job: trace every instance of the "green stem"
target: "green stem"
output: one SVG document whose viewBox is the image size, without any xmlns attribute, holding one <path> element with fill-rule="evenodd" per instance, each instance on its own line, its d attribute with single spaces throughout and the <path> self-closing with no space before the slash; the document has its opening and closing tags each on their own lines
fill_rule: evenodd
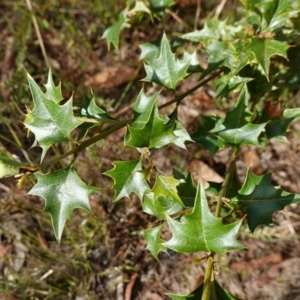
<svg viewBox="0 0 300 300">
<path fill-rule="evenodd" d="M 208 258 L 207 260 L 207 264 L 205 273 L 204 282 L 203 292 L 202 295 L 201 300 L 208 300 L 210 299 L 211 287 L 211 283 L 213 271 L 213 267 L 214 263 L 213 253 L 211 253 Z"/>
<path fill-rule="evenodd" d="M 236 171 L 236 167 L 237 153 L 235 153 L 232 158 L 228 169 L 220 190 L 216 208 L 215 215 L 216 217 L 220 217 L 223 203 L 223 198 L 226 198 L 231 184 L 231 181 L 235 175 Z"/>
<path fill-rule="evenodd" d="M 195 91 L 209 82 L 214 78 L 216 77 L 225 70 L 222 68 L 216 72 L 199 83 L 195 86 L 189 90 L 179 95 L 173 99 L 166 103 L 159 106 L 158 108 L 161 109 L 166 107 L 174 103 L 179 103 L 186 97 Z"/>
<path fill-rule="evenodd" d="M 67 152 L 54 159 L 42 164 L 41 165 L 37 167 L 37 170 L 41 169 L 50 165 L 54 164 L 58 162 L 69 155 L 78 153 L 91 145 L 104 138 L 127 125 L 128 122 L 123 122 L 125 123 L 119 124 L 117 125 L 97 135 L 96 135 L 89 139 L 81 143 L 81 144 Z"/>
</svg>

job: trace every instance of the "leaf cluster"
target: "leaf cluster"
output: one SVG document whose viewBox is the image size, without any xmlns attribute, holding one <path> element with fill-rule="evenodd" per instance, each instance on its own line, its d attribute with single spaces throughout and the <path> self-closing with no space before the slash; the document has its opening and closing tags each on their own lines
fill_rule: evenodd
<svg viewBox="0 0 300 300">
<path fill-rule="evenodd" d="M 28 80 L 33 100 L 33 108 L 28 108 L 24 123 L 25 127 L 34 134 L 34 145 L 42 148 L 41 161 L 35 165 L 18 162 L 9 157 L 0 155 L 0 176 L 21 175 L 21 183 L 33 174 L 37 182 L 29 193 L 45 198 L 45 211 L 50 214 L 56 238 L 60 242 L 66 221 L 76 207 L 90 211 L 89 196 L 97 189 L 85 184 L 75 172 L 76 159 L 79 152 L 120 129 L 125 127 L 124 146 L 138 150 L 139 158 L 131 161 L 120 160 L 112 163 L 113 167 L 104 174 L 113 180 L 114 201 L 118 201 L 125 197 L 130 198 L 133 193 L 141 200 L 143 211 L 157 218 L 157 222 L 143 230 L 148 249 L 157 260 L 160 252 L 172 250 L 181 253 L 193 253 L 201 251 L 206 253 L 208 265 L 205 282 L 194 291 L 184 296 L 168 294 L 173 299 L 237 299 L 218 284 L 213 275 L 214 255 L 244 248 L 238 240 L 238 233 L 242 223 L 246 219 L 250 231 L 254 232 L 258 225 L 272 225 L 272 215 L 286 206 L 300 201 L 300 195 L 287 192 L 270 184 L 271 173 L 256 177 L 249 169 L 244 182 L 240 183 L 236 174 L 236 162 L 241 148 L 248 145 L 264 147 L 272 138 L 287 142 L 286 134 L 290 123 L 300 118 L 300 108 L 290 107 L 275 115 L 270 114 L 267 100 L 275 94 L 278 98 L 291 87 L 282 83 L 283 73 L 292 69 L 288 62 L 288 52 L 295 43 L 293 31 L 297 31 L 293 22 L 299 11 L 299 6 L 293 1 L 278 0 L 274 1 L 242 0 L 246 11 L 243 18 L 231 24 L 214 18 L 206 20 L 202 29 L 182 34 L 179 41 L 182 47 L 188 41 L 197 45 L 207 56 L 207 68 L 201 68 L 196 52 L 184 51 L 179 55 L 171 45 L 165 32 L 159 41 L 141 45 L 141 54 L 146 74 L 144 81 L 159 87 L 155 93 L 142 89 L 136 99 L 133 109 L 133 118 L 126 120 L 115 119 L 97 105 L 93 97 L 84 96 L 81 105 L 75 109 L 71 99 L 64 101 L 60 85 L 54 85 L 50 69 L 44 93 L 29 74 Z M 205 190 L 201 182 L 195 184 L 190 174 L 183 175 L 176 171 L 172 177 L 160 173 L 152 160 L 152 153 L 172 143 L 184 149 L 192 142 L 208 150 L 212 157 L 220 150 L 227 147 L 232 149 L 232 158 L 222 185 L 211 183 L 209 188 Z M 199 115 L 200 124 L 194 132 L 188 132 L 180 122 L 177 113 L 182 101 L 212 79 L 216 79 L 216 98 L 222 98 L 234 103 L 231 108 L 222 115 Z M 108 44 L 118 48 L 120 32 L 131 25 L 135 17 L 163 18 L 165 9 L 175 4 L 170 0 L 156 0 L 142 1 L 128 1 L 126 8 L 120 14 L 117 22 L 102 33 Z M 47 151 L 54 145 L 66 142 L 73 143 L 73 149 L 51 161 L 46 160 Z M 179 94 L 178 85 L 193 74 L 197 76 L 199 83 L 185 93 Z M 159 99 L 163 89 L 174 93 L 174 100 L 159 106 Z M 48 171 L 50 167 L 68 156 L 74 156 L 66 168 Z M 170 115 L 162 114 L 159 109 L 174 104 L 174 110 Z M 89 138 L 87 133 L 94 127 L 98 127 L 101 132 Z M 166 238 L 163 233 L 168 228 L 172 238 Z M 228 208 L 230 208 L 231 222 L 226 222 Z"/>
</svg>

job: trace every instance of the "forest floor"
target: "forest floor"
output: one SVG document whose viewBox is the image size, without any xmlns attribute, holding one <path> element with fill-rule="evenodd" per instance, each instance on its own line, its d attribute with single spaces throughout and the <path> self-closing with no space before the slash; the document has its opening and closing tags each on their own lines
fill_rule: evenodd
<svg viewBox="0 0 300 300">
<path fill-rule="evenodd" d="M 48 214 L 43 212 L 44 199 L 26 195 L 33 183 L 29 182 L 19 189 L 14 178 L 0 179 L 0 299 L 65 299 L 86 300 L 90 299 L 111 300 L 167 300 L 166 292 L 185 294 L 202 282 L 204 277 L 204 267 L 201 259 L 205 254 L 184 255 L 173 252 L 159 254 L 159 261 L 155 260 L 146 249 L 142 228 L 147 228 L 154 220 L 142 212 L 140 201 L 134 198 L 112 203 L 111 180 L 101 174 L 110 168 L 113 161 L 134 158 L 136 154 L 123 146 L 124 131 L 119 132 L 98 143 L 79 155 L 77 162 L 77 171 L 87 184 L 102 188 L 91 196 L 92 215 L 82 210 L 76 210 L 66 226 L 61 244 L 56 243 Z M 108 51 L 106 43 L 101 37 L 103 31 L 115 18 L 122 5 L 100 4 L 95 7 L 95 1 L 54 1 L 53 9 L 42 2 L 34 5 L 48 57 L 56 82 L 62 81 L 63 94 L 67 99 L 74 92 L 74 101 L 78 104 L 83 93 L 89 94 L 91 87 L 98 104 L 117 117 L 131 116 L 132 103 L 143 84 L 140 79 L 144 77 L 143 65 L 138 59 L 140 51 L 138 45 L 159 38 L 164 30 L 168 33 L 182 31 L 185 26 L 193 27 L 194 18 L 189 24 L 187 16 L 194 14 L 198 1 L 179 1 L 173 12 L 167 15 L 164 28 L 160 24 L 154 29 L 148 24 L 124 31 L 119 51 Z M 246 248 L 217 257 L 219 263 L 216 277 L 220 283 L 238 297 L 250 300 L 300 300 L 300 205 L 292 205 L 273 215 L 274 227 L 259 227 L 252 236 L 245 225 L 238 239 Z M 26 138 L 26 131 L 22 123 L 27 108 L 32 106 L 24 68 L 41 84 L 46 82 L 47 70 L 26 6 L 18 0 L 0 4 L 1 17 L 0 25 L 0 133 L 9 140 L 0 139 L 0 152 L 9 152 L 22 159 L 22 151 L 7 141 L 11 140 L 27 149 L 33 144 L 33 137 Z M 243 147 L 238 160 L 238 175 L 242 180 L 248 167 L 256 176 L 272 172 L 272 184 L 281 186 L 286 191 L 300 193 L 300 148 L 299 135 L 300 123 L 296 122 L 290 127 L 289 143 L 271 142 L 266 149 Z M 153 154 L 153 162 L 164 175 L 171 175 L 173 164 L 182 172 L 191 172 L 195 181 L 202 179 L 214 181 L 222 179 L 230 158 L 230 150 L 220 151 L 214 158 L 210 158 L 208 152 L 195 145 L 187 145 L 187 152 L 171 145 Z M 190 133 L 195 129 L 197 110 L 204 114 L 219 109 L 213 97 L 214 81 L 190 95 L 180 107 L 179 118 Z M 205 17 L 218 1 L 202 1 L 200 18 Z M 179 86 L 179 91 L 185 91 L 195 85 L 197 78 L 192 76 Z M 223 18 L 238 6 L 238 1 L 228 1 L 223 9 Z M 172 99 L 172 95 L 163 91 L 159 100 L 161 104 Z M 49 157 L 68 149 L 58 147 L 49 153 Z M 200 54 L 199 59 L 204 68 L 206 63 L 205 55 Z M 39 149 L 33 149 L 33 153 L 39 154 Z"/>
</svg>

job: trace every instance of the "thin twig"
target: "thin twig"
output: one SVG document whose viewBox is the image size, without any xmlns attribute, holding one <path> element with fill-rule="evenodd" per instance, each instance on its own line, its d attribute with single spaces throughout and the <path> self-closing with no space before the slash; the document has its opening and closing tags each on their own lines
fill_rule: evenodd
<svg viewBox="0 0 300 300">
<path fill-rule="evenodd" d="M 197 0 L 197 7 L 195 16 L 194 25 L 194 30 L 197 30 L 200 17 L 201 9 L 201 0 Z"/>
<path fill-rule="evenodd" d="M 37 20 L 33 11 L 32 5 L 30 0 L 25 0 L 28 8 L 31 14 L 32 20 L 36 33 L 41 50 L 47 67 L 48 68 L 52 67 L 50 65 L 50 64 L 46 51 L 41 34 L 39 28 Z"/>
<path fill-rule="evenodd" d="M 189 90 L 179 95 L 173 99 L 168 102 L 163 104 L 158 107 L 160 109 L 164 108 L 174 103 L 180 103 L 184 98 L 192 93 L 198 89 L 206 84 L 214 78 L 221 74 L 222 73 L 224 69 L 222 67 L 221 69 L 205 79 L 195 86 Z"/>
</svg>

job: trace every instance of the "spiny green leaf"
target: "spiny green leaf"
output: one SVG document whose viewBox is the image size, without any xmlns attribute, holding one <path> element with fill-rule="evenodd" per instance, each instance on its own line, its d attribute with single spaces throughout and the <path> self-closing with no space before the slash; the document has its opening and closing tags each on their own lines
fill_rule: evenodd
<svg viewBox="0 0 300 300">
<path fill-rule="evenodd" d="M 139 95 L 134 110 L 134 122 L 130 125 L 128 125 L 124 143 L 129 146 L 139 148 L 160 148 L 170 143 L 173 143 L 180 147 L 185 149 L 185 141 L 191 140 L 189 135 L 179 122 L 175 120 L 171 120 L 166 116 L 159 115 L 157 105 L 157 94 L 149 97 L 146 97 L 142 91 Z"/>
<path fill-rule="evenodd" d="M 229 292 L 221 287 L 218 282 L 215 280 L 211 282 L 211 289 L 210 298 L 207 300 L 242 300 L 234 296 Z M 184 295 L 179 295 L 168 293 L 165 294 L 174 300 L 200 300 L 203 293 L 204 284 L 202 283 L 201 285 L 197 287 L 194 291 L 188 294 Z"/>
<path fill-rule="evenodd" d="M 287 58 L 287 49 L 290 47 L 285 43 L 280 41 L 253 37 L 250 42 L 245 48 L 245 50 L 254 54 L 256 62 L 260 65 L 263 71 L 263 72 L 267 78 L 269 77 L 269 73 L 270 59 L 273 55 L 278 55 Z"/>
<path fill-rule="evenodd" d="M 180 221 L 177 221 L 168 216 L 166 216 L 168 224 L 172 233 L 172 238 L 162 245 L 181 253 L 192 253 L 200 251 L 222 253 L 226 251 L 240 249 L 244 247 L 236 240 L 236 236 L 241 225 L 241 221 L 240 221 L 227 225 L 222 224 L 222 219 L 214 217 L 211 213 L 209 209 L 204 189 L 201 182 L 198 187 L 193 210 L 181 217 Z"/>
<path fill-rule="evenodd" d="M 178 193 L 176 188 L 180 183 L 180 181 L 176 179 L 172 176 L 166 176 L 156 173 L 156 180 L 153 188 L 152 191 L 154 194 L 155 199 L 162 196 L 175 202 L 182 206 L 184 206 L 183 205 L 182 201 L 178 195 Z"/>
<path fill-rule="evenodd" d="M 144 90 L 145 89 L 142 89 L 139 94 L 133 109 L 134 111 L 134 122 L 132 123 L 132 127 L 137 128 L 143 128 L 149 121 L 151 117 L 159 93 L 156 93 L 152 95 L 148 96 L 145 95 Z"/>
<path fill-rule="evenodd" d="M 164 224 L 161 225 L 156 227 L 155 227 L 143 230 L 144 234 L 144 237 L 147 243 L 146 249 L 148 249 L 151 253 L 155 259 L 158 259 L 158 253 L 161 252 L 166 252 L 167 254 L 167 250 L 166 248 L 163 244 L 163 240 L 160 237 L 160 233 L 162 228 Z"/>
<path fill-rule="evenodd" d="M 51 172 L 47 174 L 35 173 L 34 174 L 38 181 L 36 185 L 27 194 L 40 196 L 45 199 L 45 211 L 50 214 L 55 235 L 57 240 L 60 241 L 65 223 L 75 208 L 82 208 L 91 211 L 89 200 L 89 195 L 97 189 L 83 183 L 74 170 L 73 165 L 69 165 L 68 167 L 55 171 Z"/>
<path fill-rule="evenodd" d="M 114 181 L 113 188 L 115 192 L 114 196 L 113 201 L 117 201 L 125 196 L 129 198 L 131 193 L 135 193 L 140 199 L 143 199 L 144 193 L 150 190 L 146 180 L 145 176 L 142 171 L 142 158 L 134 161 L 119 161 L 113 163 L 114 168 L 104 173 L 107 176 L 111 177 Z"/>
<path fill-rule="evenodd" d="M 156 59 L 159 55 L 160 49 L 160 40 L 159 41 L 149 42 L 138 46 L 141 50 L 140 59 L 145 61 L 146 63 L 151 64 L 155 58 Z"/>
<path fill-rule="evenodd" d="M 284 191 L 279 187 L 275 187 L 271 185 L 271 174 L 268 174 L 256 177 L 248 170 L 245 181 L 239 193 L 232 201 L 242 207 L 247 215 L 247 220 L 250 231 L 253 232 L 257 226 L 261 224 L 268 225 L 272 224 L 272 216 L 274 212 L 281 210 L 287 205 L 300 202 L 300 194 L 294 194 Z"/>
<path fill-rule="evenodd" d="M 166 8 L 170 7 L 175 4 L 175 1 L 173 0 L 148 0 L 148 3 L 149 1 L 151 11 L 158 15 L 159 16 L 163 16 Z"/>
<path fill-rule="evenodd" d="M 36 142 L 43 150 L 41 161 L 42 161 L 47 151 L 52 144 L 68 141 L 72 141 L 70 134 L 81 122 L 75 119 L 73 115 L 72 102 L 72 98 L 63 105 L 58 104 L 59 100 L 55 101 L 51 98 L 55 94 L 49 92 L 50 90 L 55 91 L 55 87 L 53 85 L 52 90 L 48 85 L 48 94 L 52 94 L 50 99 L 45 93 L 43 93 L 32 77 L 28 73 L 28 80 L 33 99 L 34 105 L 33 112 L 29 108 L 25 119 L 24 124 L 28 129 L 34 133 Z"/>
<path fill-rule="evenodd" d="M 242 145 L 254 145 L 259 146 L 258 138 L 264 129 L 265 124 L 251 124 L 251 118 L 252 114 L 248 108 L 248 104 L 249 94 L 246 85 L 242 89 L 236 104 L 233 110 L 227 113 L 225 118 L 220 118 L 217 122 L 215 128 L 210 132 L 215 134 L 221 138 L 230 146 L 235 150 L 239 149 Z"/>
<path fill-rule="evenodd" d="M 248 82 L 254 79 L 250 78 L 237 76 L 232 76 L 231 74 L 227 74 L 222 76 L 221 76 L 217 83 L 216 97 L 217 96 L 218 97 L 222 96 L 227 98 L 230 92 L 235 90 L 236 89 L 241 85 L 243 85 Z"/>
<path fill-rule="evenodd" d="M 184 204 L 185 207 L 190 207 L 194 206 L 194 201 L 196 194 L 197 190 L 195 186 L 192 178 L 191 173 L 188 173 L 186 177 L 178 172 L 177 170 L 173 169 L 173 173 L 175 178 L 180 181 L 180 183 L 177 187 L 178 194 L 180 198 Z"/>
<path fill-rule="evenodd" d="M 165 196 L 161 196 L 155 197 L 154 193 L 152 192 L 150 193 L 145 194 L 142 205 L 143 209 L 144 212 L 151 215 L 155 216 L 163 220 L 167 219 L 166 218 L 166 214 L 170 215 L 175 213 L 181 210 L 183 206 L 169 199 L 166 199 Z"/>
<path fill-rule="evenodd" d="M 149 64 L 145 64 L 145 68 L 147 75 L 144 79 L 146 81 L 153 82 L 160 85 L 165 87 L 171 90 L 175 89 L 178 82 L 184 78 L 187 74 L 187 70 L 189 65 L 189 61 L 183 60 L 176 60 L 175 55 L 171 51 L 169 43 L 167 38 L 165 34 L 164 34 L 161 41 L 160 46 L 159 56 L 151 61 Z"/>
<path fill-rule="evenodd" d="M 187 70 L 187 73 L 195 73 L 202 72 L 205 70 L 200 66 L 196 51 L 192 53 L 191 54 L 187 52 L 184 52 L 183 61 L 188 61 L 186 62 L 190 65 L 189 66 Z"/>
<path fill-rule="evenodd" d="M 103 110 L 99 107 L 97 105 L 95 101 L 94 97 L 90 98 L 88 96 L 84 95 L 82 101 L 82 102 L 80 105 L 80 116 L 83 117 L 87 118 L 96 119 L 100 121 L 103 120 L 103 121 L 116 120 L 110 116 Z"/>
<path fill-rule="evenodd" d="M 63 98 L 61 91 L 61 83 L 59 83 L 56 87 L 54 84 L 51 69 L 49 69 L 48 75 L 48 79 L 46 84 L 45 85 L 46 89 L 45 96 L 53 101 L 58 104 Z"/>
<path fill-rule="evenodd" d="M 231 41 L 228 42 L 214 41 L 208 46 L 206 50 L 209 56 L 208 59 L 209 64 L 214 65 L 218 65 L 222 64 L 223 65 L 231 70 L 231 74 L 232 76 L 236 74 L 246 66 L 252 62 L 254 58 L 253 53 L 245 50 L 245 40 L 237 40 L 233 42 Z"/>
<path fill-rule="evenodd" d="M 214 134 L 210 132 L 216 125 L 218 120 L 220 120 L 220 118 L 215 116 L 209 116 L 201 115 L 200 118 L 201 119 L 201 123 L 198 127 L 196 131 L 191 135 L 191 138 L 198 144 L 209 150 L 210 154 L 212 158 L 217 152 L 225 147 L 225 143 L 223 139 L 221 139 L 218 135 L 214 135 Z"/>
<path fill-rule="evenodd" d="M 273 30 L 285 22 L 299 11 L 299 2 L 291 0 L 268 0 L 270 1 L 262 0 L 242 0 L 246 8 L 260 15 L 261 19 L 261 29 L 264 31 L 269 31 Z"/>
<path fill-rule="evenodd" d="M 181 36 L 182 39 L 186 39 L 195 42 L 200 42 L 206 47 L 212 43 L 213 41 L 220 40 L 229 40 L 233 38 L 236 33 L 242 30 L 242 26 L 238 25 L 235 26 L 226 24 L 226 21 L 221 21 L 217 19 L 208 19 L 204 24 L 204 25 L 203 29 L 194 31 L 189 33 L 187 33 Z"/>
<path fill-rule="evenodd" d="M 102 36 L 103 39 L 104 37 L 107 41 L 108 47 L 109 49 L 110 47 L 111 42 L 115 48 L 118 49 L 119 49 L 119 36 L 121 31 L 128 26 L 127 20 L 126 17 L 127 9 L 126 9 L 121 12 L 120 13 L 118 17 L 118 21 L 113 25 L 107 28 L 104 32 Z"/>
<path fill-rule="evenodd" d="M 78 116 L 86 119 L 86 121 L 78 127 L 79 131 L 79 139 L 83 137 L 87 132 L 89 129 L 95 126 L 99 125 L 99 123 L 114 123 L 116 120 L 110 116 L 96 104 L 94 97 L 90 98 L 88 96 L 84 95 L 82 99 L 82 103 L 81 103 L 79 108 L 80 108 L 79 114 Z M 91 122 L 88 122 L 90 118 Z"/>
<path fill-rule="evenodd" d="M 270 122 L 266 125 L 266 134 L 268 139 L 276 139 L 283 142 L 287 142 L 286 133 L 289 127 L 290 123 L 300 118 L 300 108 L 290 109 L 286 108 L 283 113 L 283 116 L 278 118 L 273 118 L 273 119 L 269 117 Z"/>
</svg>

